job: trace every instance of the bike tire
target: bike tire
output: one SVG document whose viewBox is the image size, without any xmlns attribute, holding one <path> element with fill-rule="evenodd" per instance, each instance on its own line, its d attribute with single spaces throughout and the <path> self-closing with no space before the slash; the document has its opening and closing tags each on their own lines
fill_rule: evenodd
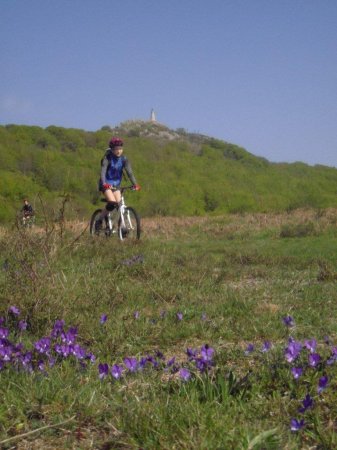
<svg viewBox="0 0 337 450">
<path fill-rule="evenodd" d="M 105 231 L 103 228 L 103 225 L 100 232 L 97 232 L 96 228 L 95 227 L 96 222 L 102 211 L 102 209 L 98 209 L 92 214 L 90 222 L 90 233 L 92 236 L 96 236 L 103 235 Z"/>
<path fill-rule="evenodd" d="M 133 240 L 131 239 L 140 240 L 141 231 L 140 218 L 138 214 L 134 208 L 130 207 L 126 207 L 124 211 L 124 218 L 125 228 L 122 227 L 122 221 L 119 217 L 118 228 L 118 236 L 121 241 L 128 240 Z"/>
</svg>

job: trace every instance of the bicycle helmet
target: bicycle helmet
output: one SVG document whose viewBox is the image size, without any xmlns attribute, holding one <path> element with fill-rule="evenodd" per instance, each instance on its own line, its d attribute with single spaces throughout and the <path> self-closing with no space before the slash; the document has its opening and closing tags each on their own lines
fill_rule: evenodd
<svg viewBox="0 0 337 450">
<path fill-rule="evenodd" d="M 109 146 L 112 150 L 113 149 L 117 147 L 123 147 L 123 142 L 120 138 L 116 137 L 112 137 L 109 142 Z"/>
</svg>

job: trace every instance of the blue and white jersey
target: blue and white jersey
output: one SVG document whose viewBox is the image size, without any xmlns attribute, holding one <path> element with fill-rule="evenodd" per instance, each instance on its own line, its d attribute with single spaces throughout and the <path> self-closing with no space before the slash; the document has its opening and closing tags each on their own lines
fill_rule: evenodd
<svg viewBox="0 0 337 450">
<path fill-rule="evenodd" d="M 101 162 L 101 170 L 100 187 L 106 183 L 118 188 L 121 184 L 123 176 L 124 168 L 132 184 L 136 185 L 137 183 L 132 171 L 131 166 L 128 160 L 124 155 L 116 157 L 109 148 L 106 152 L 104 157 Z"/>
</svg>

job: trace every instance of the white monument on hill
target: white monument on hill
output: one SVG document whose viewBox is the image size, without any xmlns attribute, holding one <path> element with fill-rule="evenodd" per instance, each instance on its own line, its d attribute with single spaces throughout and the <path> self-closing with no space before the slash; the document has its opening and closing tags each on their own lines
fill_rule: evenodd
<svg viewBox="0 0 337 450">
<path fill-rule="evenodd" d="M 152 108 L 151 112 L 150 121 L 152 122 L 156 122 L 156 118 L 154 109 Z"/>
</svg>

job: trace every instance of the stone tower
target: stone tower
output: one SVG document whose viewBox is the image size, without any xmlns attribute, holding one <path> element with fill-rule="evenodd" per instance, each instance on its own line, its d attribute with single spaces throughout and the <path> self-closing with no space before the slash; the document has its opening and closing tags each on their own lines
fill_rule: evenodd
<svg viewBox="0 0 337 450">
<path fill-rule="evenodd" d="M 151 112 L 150 121 L 152 122 L 156 122 L 156 118 L 154 109 L 152 108 Z"/>
</svg>

